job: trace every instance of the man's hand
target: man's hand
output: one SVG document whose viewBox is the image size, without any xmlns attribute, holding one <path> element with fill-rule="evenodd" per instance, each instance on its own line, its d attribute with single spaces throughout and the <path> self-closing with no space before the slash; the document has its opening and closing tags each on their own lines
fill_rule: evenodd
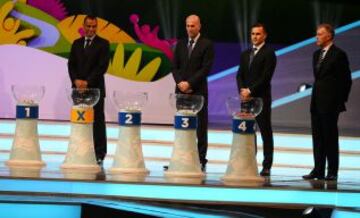
<svg viewBox="0 0 360 218">
<path fill-rule="evenodd" d="M 242 88 L 240 91 L 240 96 L 241 100 L 248 100 L 251 96 L 251 92 L 249 88 Z"/>
<path fill-rule="evenodd" d="M 190 85 L 187 81 L 181 81 L 181 82 L 177 84 L 177 86 L 180 90 L 181 92 L 186 93 L 188 94 L 192 92 Z"/>
<path fill-rule="evenodd" d="M 87 88 L 88 84 L 86 80 L 80 80 L 78 79 L 74 81 L 75 86 L 76 88 L 83 89 Z"/>
</svg>

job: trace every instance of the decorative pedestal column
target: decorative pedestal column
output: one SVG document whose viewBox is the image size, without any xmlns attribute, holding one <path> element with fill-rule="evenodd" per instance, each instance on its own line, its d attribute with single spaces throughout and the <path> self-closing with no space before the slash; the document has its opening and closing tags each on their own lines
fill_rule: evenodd
<svg viewBox="0 0 360 218">
<path fill-rule="evenodd" d="M 66 156 L 64 162 L 61 166 L 62 168 L 73 169 L 83 168 L 87 169 L 91 169 L 96 171 L 100 171 L 100 166 L 97 165 L 93 137 L 93 129 L 94 115 L 93 106 L 98 102 L 100 95 L 99 89 L 72 89 L 69 94 L 69 98 L 73 104 L 71 111 L 71 130 L 70 139 Z"/>
<path fill-rule="evenodd" d="M 119 91 L 115 91 L 113 95 L 113 101 L 115 105 L 120 112 L 118 113 L 119 129 L 119 134 L 116 151 L 112 167 L 110 169 L 110 173 L 123 173 L 142 174 L 146 174 L 149 172 L 145 167 L 144 159 L 142 150 L 141 139 L 141 111 L 143 107 L 147 101 L 147 93 L 123 93 Z"/>
<path fill-rule="evenodd" d="M 222 179 L 226 182 L 232 182 L 244 180 L 249 180 L 262 181 L 265 179 L 259 176 L 258 172 L 255 148 L 255 136 L 256 138 L 255 129 L 256 123 L 255 118 L 260 112 L 262 107 L 262 103 L 261 99 L 252 98 L 247 101 L 240 102 L 239 98 L 230 98 L 227 102 L 227 107 L 230 112 L 233 116 L 233 122 L 232 126 L 233 136 L 230 158 L 227 167 L 226 173 Z"/>
<path fill-rule="evenodd" d="M 196 134 L 197 124 L 197 114 L 201 109 L 203 105 L 204 100 L 203 96 L 195 95 L 171 94 L 170 100 L 172 107 L 176 108 L 176 113 L 174 123 L 175 133 L 175 137 L 174 146 L 170 162 L 168 169 L 165 173 L 165 176 L 186 177 L 202 177 L 205 175 L 201 170 L 198 150 L 197 145 L 197 138 Z"/>
<path fill-rule="evenodd" d="M 12 91 L 13 95 L 17 102 L 16 109 L 16 127 L 15 134 L 10 155 L 10 159 L 6 163 L 7 165 L 12 166 L 42 166 L 46 164 L 42 161 L 39 140 L 38 131 L 39 103 L 44 94 L 45 90 L 44 86 L 24 86 L 12 85 Z"/>
</svg>

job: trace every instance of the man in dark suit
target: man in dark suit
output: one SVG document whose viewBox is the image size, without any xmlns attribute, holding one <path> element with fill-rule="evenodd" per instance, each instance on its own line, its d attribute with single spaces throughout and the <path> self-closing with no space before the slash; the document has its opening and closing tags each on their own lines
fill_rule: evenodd
<svg viewBox="0 0 360 218">
<path fill-rule="evenodd" d="M 186 29 L 188 37 L 178 41 L 175 50 L 172 73 L 176 84 L 176 88 L 175 92 L 178 93 L 200 95 L 204 96 L 204 106 L 198 114 L 198 125 L 197 129 L 198 147 L 200 162 L 202 166 L 202 170 L 204 171 L 206 166 L 207 161 L 206 156 L 208 144 L 207 134 L 208 118 L 208 94 L 207 77 L 212 67 L 214 56 L 214 51 L 212 42 L 204 37 L 200 34 L 201 25 L 200 18 L 196 15 L 191 15 L 186 18 Z"/>
<path fill-rule="evenodd" d="M 86 16 L 83 23 L 83 27 L 85 32 L 85 36 L 75 40 L 71 48 L 70 56 L 68 62 L 68 69 L 70 78 L 72 83 L 72 87 L 77 88 L 96 88 L 100 89 L 100 98 L 98 103 L 94 107 L 94 125 L 93 134 L 96 157 L 98 164 L 101 165 L 106 155 L 107 149 L 106 128 L 105 121 L 104 108 L 105 88 L 104 75 L 108 67 L 110 55 L 109 52 L 109 42 L 106 40 L 96 35 L 97 25 L 97 19 L 93 16 Z"/>
<path fill-rule="evenodd" d="M 264 176 L 270 176 L 270 172 L 273 160 L 273 151 L 274 147 L 273 136 L 271 121 L 271 104 L 272 100 L 271 93 L 271 81 L 276 65 L 276 56 L 274 50 L 268 46 L 265 42 L 267 34 L 264 24 L 259 23 L 252 26 L 251 31 L 251 35 L 252 47 L 241 54 L 240 65 L 237 75 L 237 85 L 241 100 L 246 100 L 252 97 L 258 97 L 263 99 L 263 108 L 261 113 L 255 118 L 259 127 L 263 143 L 263 149 L 264 159 L 262 164 L 263 168 L 259 175 Z"/>
<path fill-rule="evenodd" d="M 321 48 L 313 54 L 313 71 L 315 79 L 313 86 L 310 109 L 311 113 L 311 121 L 313 142 L 314 168 L 310 174 L 302 176 L 305 179 L 324 179 L 326 162 L 328 163 L 328 168 L 326 180 L 337 180 L 339 164 L 339 156 L 338 121 L 339 113 L 345 111 L 345 102 L 347 102 L 351 87 L 352 82 L 348 59 L 346 53 L 333 44 L 334 34 L 334 30 L 332 26 L 328 24 L 322 24 L 318 26 L 316 36 L 316 44 Z"/>
</svg>

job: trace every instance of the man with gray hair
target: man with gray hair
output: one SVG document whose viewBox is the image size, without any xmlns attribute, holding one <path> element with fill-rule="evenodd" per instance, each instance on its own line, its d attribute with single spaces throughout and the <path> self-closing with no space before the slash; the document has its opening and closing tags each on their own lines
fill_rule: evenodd
<svg viewBox="0 0 360 218">
<path fill-rule="evenodd" d="M 310 174 L 302 176 L 305 179 L 316 179 L 337 180 L 339 164 L 339 145 L 338 128 L 337 124 L 340 113 L 346 110 L 345 105 L 348 99 L 352 83 L 351 76 L 351 72 L 349 68 L 349 62 L 346 53 L 333 44 L 334 36 L 334 30 L 332 26 L 328 24 L 322 24 L 317 27 L 316 38 L 316 44 L 321 48 L 314 52 L 313 59 L 313 71 L 315 79 L 313 86 L 310 109 L 311 113 L 311 122 L 313 143 L 314 167 Z M 325 173 L 326 161 L 328 165 L 326 178 Z"/>
</svg>

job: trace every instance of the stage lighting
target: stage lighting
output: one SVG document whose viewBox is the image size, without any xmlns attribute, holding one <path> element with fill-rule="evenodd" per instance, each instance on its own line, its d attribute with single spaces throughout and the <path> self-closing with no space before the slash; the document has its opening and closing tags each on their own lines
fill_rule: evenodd
<svg viewBox="0 0 360 218">
<path fill-rule="evenodd" d="M 307 208 L 303 211 L 302 216 L 302 217 L 306 218 L 304 217 L 309 218 L 316 218 L 321 217 L 321 216 L 317 208 L 312 207 L 308 207 L 310 208 Z"/>
<path fill-rule="evenodd" d="M 302 83 L 298 86 L 297 90 L 298 92 L 302 92 L 312 87 L 310 84 L 306 83 Z"/>
<path fill-rule="evenodd" d="M 302 214 L 302 217 L 307 218 L 326 218 L 331 217 L 331 214 L 333 210 L 332 208 L 323 208 L 309 207 L 305 209 Z"/>
</svg>

